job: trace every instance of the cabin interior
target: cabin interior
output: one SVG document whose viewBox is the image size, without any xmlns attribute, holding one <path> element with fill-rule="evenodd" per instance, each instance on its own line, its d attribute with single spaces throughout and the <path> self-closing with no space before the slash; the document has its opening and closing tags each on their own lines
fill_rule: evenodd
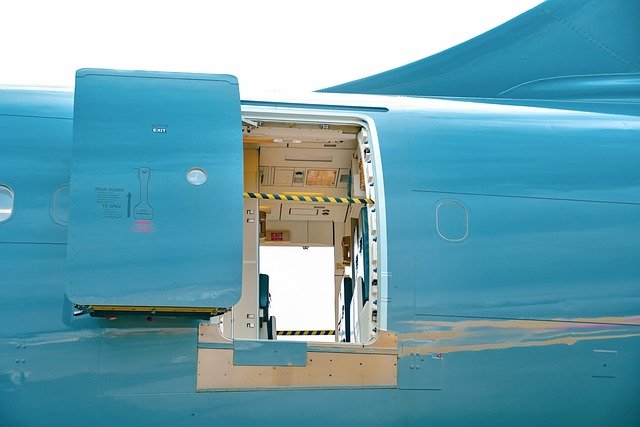
<svg viewBox="0 0 640 427">
<path fill-rule="evenodd" d="M 339 342 L 369 342 L 375 338 L 378 326 L 377 235 L 378 220 L 374 201 L 375 183 L 369 132 L 365 124 L 357 121 L 322 122 L 305 119 L 265 119 L 244 115 L 242 129 L 244 160 L 244 215 L 243 280 L 241 300 L 221 319 L 224 335 L 236 339 L 290 339 L 286 334 L 299 334 L 307 341 L 317 340 L 320 334 L 329 336 L 323 339 Z M 274 246 L 333 248 L 333 280 L 325 284 L 333 289 L 333 330 L 299 330 L 295 332 L 278 330 L 276 313 L 270 312 L 271 298 L 287 298 L 286 294 L 272 295 L 269 289 L 270 276 L 260 273 L 266 269 L 260 262 L 260 248 Z M 305 277 L 314 276 L 314 271 L 299 271 L 292 262 L 287 287 L 305 286 Z M 294 302 L 308 307 L 311 317 L 316 300 L 310 298 Z M 313 201 L 277 200 L 289 196 L 304 196 L 318 198 Z"/>
</svg>

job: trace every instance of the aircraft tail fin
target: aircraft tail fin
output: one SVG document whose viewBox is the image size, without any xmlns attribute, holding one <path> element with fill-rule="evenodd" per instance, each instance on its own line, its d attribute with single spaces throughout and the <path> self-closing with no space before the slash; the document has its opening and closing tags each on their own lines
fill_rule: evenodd
<svg viewBox="0 0 640 427">
<path fill-rule="evenodd" d="M 439 53 L 401 67 L 368 77 L 321 90 L 325 92 L 360 93 L 395 95 L 526 99 L 593 99 L 640 100 L 640 3 L 636 0 L 548 0 L 519 16 L 477 37 Z"/>
</svg>

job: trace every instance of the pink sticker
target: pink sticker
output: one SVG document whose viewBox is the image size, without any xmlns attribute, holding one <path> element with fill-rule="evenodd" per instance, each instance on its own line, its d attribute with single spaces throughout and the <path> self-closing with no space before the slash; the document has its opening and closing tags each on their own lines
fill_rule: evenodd
<svg viewBox="0 0 640 427">
<path fill-rule="evenodd" d="M 153 224 L 151 220 L 136 220 L 133 224 L 132 230 L 133 232 L 144 233 L 152 233 L 154 232 L 154 228 Z"/>
</svg>

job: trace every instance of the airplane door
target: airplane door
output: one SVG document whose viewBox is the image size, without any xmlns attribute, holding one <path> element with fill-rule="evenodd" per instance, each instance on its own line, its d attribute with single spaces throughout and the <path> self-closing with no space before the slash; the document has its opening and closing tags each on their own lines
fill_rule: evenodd
<svg viewBox="0 0 640 427">
<path fill-rule="evenodd" d="M 71 301 L 80 305 L 167 307 L 230 307 L 238 301 L 241 291 L 243 198 L 242 193 L 242 152 L 240 104 L 237 80 L 234 76 L 83 69 L 77 72 L 74 111 L 73 155 L 70 190 L 70 219 L 68 233 L 66 294 Z"/>
</svg>

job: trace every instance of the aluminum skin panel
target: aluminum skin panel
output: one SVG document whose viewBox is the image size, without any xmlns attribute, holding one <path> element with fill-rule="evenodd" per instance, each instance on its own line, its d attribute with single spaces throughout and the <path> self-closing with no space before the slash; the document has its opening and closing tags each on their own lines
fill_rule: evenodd
<svg viewBox="0 0 640 427">
<path fill-rule="evenodd" d="M 71 171 L 70 218 L 68 246 L 66 293 L 75 304 L 88 305 L 171 307 L 229 307 L 238 301 L 241 292 L 242 238 L 242 152 L 240 107 L 237 81 L 233 76 L 99 70 L 77 71 L 74 116 L 73 158 Z M 189 173 L 194 167 L 204 172 Z"/>
</svg>

